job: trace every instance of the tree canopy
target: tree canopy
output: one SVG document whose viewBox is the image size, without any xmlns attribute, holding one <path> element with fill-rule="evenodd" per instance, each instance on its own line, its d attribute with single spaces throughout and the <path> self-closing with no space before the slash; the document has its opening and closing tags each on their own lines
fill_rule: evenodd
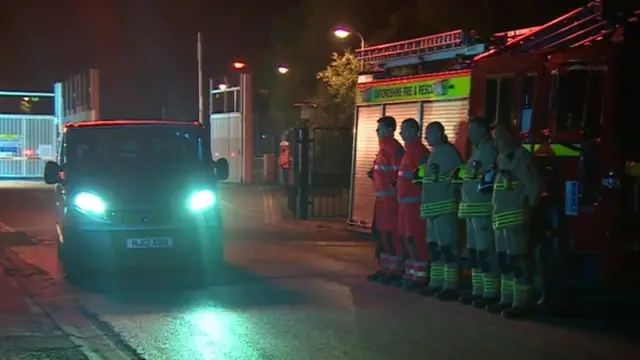
<svg viewBox="0 0 640 360">
<path fill-rule="evenodd" d="M 315 123 L 318 125 L 333 126 L 351 126 L 353 119 L 353 114 L 355 103 L 355 91 L 359 72 L 361 68 L 361 64 L 352 52 L 347 52 L 342 54 L 334 52 L 331 57 L 331 61 L 325 69 L 317 73 L 316 77 L 320 82 L 317 87 L 312 100 L 317 106 L 315 117 Z"/>
</svg>

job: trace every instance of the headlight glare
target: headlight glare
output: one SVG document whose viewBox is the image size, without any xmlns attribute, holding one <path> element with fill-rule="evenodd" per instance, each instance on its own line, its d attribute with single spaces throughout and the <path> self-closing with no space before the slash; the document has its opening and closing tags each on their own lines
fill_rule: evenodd
<svg viewBox="0 0 640 360">
<path fill-rule="evenodd" d="M 215 204 L 216 200 L 215 194 L 210 190 L 198 190 L 193 193 L 190 197 L 189 202 L 189 208 L 193 211 L 202 211 L 207 209 L 211 207 Z"/>
<path fill-rule="evenodd" d="M 106 208 L 104 201 L 98 196 L 94 194 L 86 192 L 83 192 L 76 195 L 74 199 L 74 204 L 77 209 L 85 213 L 88 213 L 96 215 L 102 215 Z"/>
</svg>

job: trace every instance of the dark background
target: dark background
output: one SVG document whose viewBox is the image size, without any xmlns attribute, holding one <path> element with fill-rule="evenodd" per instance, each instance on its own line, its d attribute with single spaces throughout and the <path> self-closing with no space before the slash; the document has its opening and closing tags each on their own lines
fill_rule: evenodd
<svg viewBox="0 0 640 360">
<path fill-rule="evenodd" d="M 258 113 L 269 114 L 270 97 L 276 97 L 280 88 L 294 89 L 285 99 L 304 98 L 314 86 L 316 72 L 326 66 L 331 52 L 359 46 L 357 38 L 340 40 L 332 36 L 332 29 L 338 25 L 345 25 L 362 32 L 369 45 L 427 35 L 453 29 L 472 29 L 488 36 L 492 33 L 537 25 L 584 4 L 584 0 L 549 1 L 461 0 L 229 0 L 2 0 L 0 4 L 0 90 L 34 90 L 51 91 L 53 83 L 90 67 L 100 68 L 101 75 L 102 108 L 109 107 L 109 114 L 130 118 L 156 118 L 161 116 L 163 107 L 168 118 L 197 119 L 197 88 L 196 33 L 201 30 L 203 38 L 205 78 L 220 80 L 231 72 L 231 61 L 238 59 L 247 62 L 255 74 Z M 286 80 L 276 75 L 275 65 L 285 62 L 292 69 Z M 268 115 L 259 116 L 261 122 L 268 122 Z M 621 1 L 631 4 L 633 0 Z"/>
</svg>

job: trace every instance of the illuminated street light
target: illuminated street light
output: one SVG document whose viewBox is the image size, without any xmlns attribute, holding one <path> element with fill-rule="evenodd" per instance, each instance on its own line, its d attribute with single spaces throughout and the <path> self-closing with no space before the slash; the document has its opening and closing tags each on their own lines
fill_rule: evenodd
<svg viewBox="0 0 640 360">
<path fill-rule="evenodd" d="M 234 61 L 232 65 L 235 70 L 242 70 L 246 68 L 246 63 L 238 61 Z"/>
<path fill-rule="evenodd" d="M 339 28 L 334 31 L 335 36 L 342 39 L 347 38 L 350 34 L 351 36 L 351 32 L 347 30 L 342 28 Z"/>
<path fill-rule="evenodd" d="M 228 85 L 224 83 L 220 83 L 218 86 L 218 87 L 221 91 L 225 91 L 227 89 Z"/>
<path fill-rule="evenodd" d="M 342 27 L 339 27 L 334 30 L 334 35 L 340 39 L 344 39 L 348 37 L 353 34 L 357 36 L 360 39 L 361 43 L 361 48 L 362 50 L 365 46 L 365 42 L 364 38 L 360 33 L 356 32 L 354 32 L 346 28 Z"/>
<path fill-rule="evenodd" d="M 288 73 L 290 69 L 286 66 L 282 65 L 279 65 L 277 69 L 278 72 L 283 75 Z"/>
</svg>

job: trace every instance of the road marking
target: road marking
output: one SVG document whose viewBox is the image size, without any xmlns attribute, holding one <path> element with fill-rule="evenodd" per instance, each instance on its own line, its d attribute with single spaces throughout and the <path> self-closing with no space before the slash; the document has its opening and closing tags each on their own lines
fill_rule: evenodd
<svg viewBox="0 0 640 360">
<path fill-rule="evenodd" d="M 267 224 L 269 223 L 268 208 L 268 202 L 267 195 L 263 195 L 262 197 L 263 205 L 263 221 L 266 225 Z"/>
<path fill-rule="evenodd" d="M 12 233 L 17 231 L 16 230 L 9 226 L 1 222 L 0 223 L 0 232 L 8 232 Z"/>
<path fill-rule="evenodd" d="M 263 195 L 263 215 L 265 224 L 274 224 L 278 222 L 278 219 L 274 202 L 273 196 L 269 194 L 270 195 Z"/>
</svg>

